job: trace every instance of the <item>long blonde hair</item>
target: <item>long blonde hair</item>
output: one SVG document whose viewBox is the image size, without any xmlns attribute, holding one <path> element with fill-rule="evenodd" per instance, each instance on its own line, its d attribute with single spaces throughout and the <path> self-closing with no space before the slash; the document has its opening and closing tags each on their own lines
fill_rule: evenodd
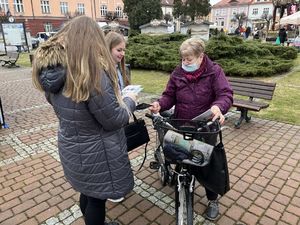
<svg viewBox="0 0 300 225">
<path fill-rule="evenodd" d="M 110 54 L 110 52 L 105 41 L 104 35 L 98 24 L 89 17 L 85 16 L 80 16 L 73 19 L 56 35 L 48 41 L 52 42 L 60 42 L 64 49 L 65 55 L 66 79 L 63 92 L 64 96 L 71 98 L 73 101 L 78 102 L 85 101 L 89 99 L 91 92 L 96 91 L 97 94 L 101 94 L 101 77 L 105 71 L 113 84 L 113 88 L 119 102 L 119 103 L 123 104 L 118 86 L 117 75 L 114 62 Z"/>
<path fill-rule="evenodd" d="M 105 39 L 110 50 L 111 52 L 113 48 L 123 42 L 126 43 L 124 36 L 122 34 L 112 31 L 110 31 L 110 32 L 106 34 Z M 126 73 L 125 58 L 124 56 L 121 61 L 119 66 L 120 66 L 121 71 L 123 79 L 125 82 L 125 86 L 129 85 L 129 75 Z"/>
</svg>

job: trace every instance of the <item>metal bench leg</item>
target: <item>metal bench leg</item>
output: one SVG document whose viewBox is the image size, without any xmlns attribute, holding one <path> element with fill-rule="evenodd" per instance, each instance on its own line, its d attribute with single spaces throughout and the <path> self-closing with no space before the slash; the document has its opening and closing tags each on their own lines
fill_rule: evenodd
<svg viewBox="0 0 300 225">
<path fill-rule="evenodd" d="M 239 120 L 235 122 L 235 128 L 239 129 L 244 119 L 245 119 L 246 122 L 249 122 L 251 119 L 251 117 L 248 117 L 247 112 L 248 114 L 248 110 L 243 108 L 238 108 L 238 109 L 241 113 Z"/>
</svg>

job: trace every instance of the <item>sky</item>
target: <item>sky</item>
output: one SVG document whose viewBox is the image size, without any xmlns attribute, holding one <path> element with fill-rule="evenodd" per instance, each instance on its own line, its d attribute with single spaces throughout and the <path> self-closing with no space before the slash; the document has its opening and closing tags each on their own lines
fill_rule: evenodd
<svg viewBox="0 0 300 225">
<path fill-rule="evenodd" d="M 210 4 L 213 5 L 222 0 L 210 0 Z"/>
</svg>

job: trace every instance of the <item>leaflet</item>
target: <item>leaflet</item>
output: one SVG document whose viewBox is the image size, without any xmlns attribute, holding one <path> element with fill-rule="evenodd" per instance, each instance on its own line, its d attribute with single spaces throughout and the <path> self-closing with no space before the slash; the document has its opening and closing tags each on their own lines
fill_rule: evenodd
<svg viewBox="0 0 300 225">
<path fill-rule="evenodd" d="M 143 90 L 142 86 L 140 85 L 129 85 L 125 87 L 122 91 L 122 95 L 126 95 L 128 93 L 133 93 L 137 94 Z"/>
</svg>

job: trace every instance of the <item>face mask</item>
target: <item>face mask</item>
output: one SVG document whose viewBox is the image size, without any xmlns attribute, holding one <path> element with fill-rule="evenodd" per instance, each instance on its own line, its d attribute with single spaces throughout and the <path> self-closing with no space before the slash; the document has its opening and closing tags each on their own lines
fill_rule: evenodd
<svg viewBox="0 0 300 225">
<path fill-rule="evenodd" d="M 195 63 L 193 63 L 195 64 L 187 65 L 182 64 L 182 69 L 186 71 L 187 72 L 193 72 L 197 70 L 198 68 L 199 70 L 199 65 Z"/>
</svg>

